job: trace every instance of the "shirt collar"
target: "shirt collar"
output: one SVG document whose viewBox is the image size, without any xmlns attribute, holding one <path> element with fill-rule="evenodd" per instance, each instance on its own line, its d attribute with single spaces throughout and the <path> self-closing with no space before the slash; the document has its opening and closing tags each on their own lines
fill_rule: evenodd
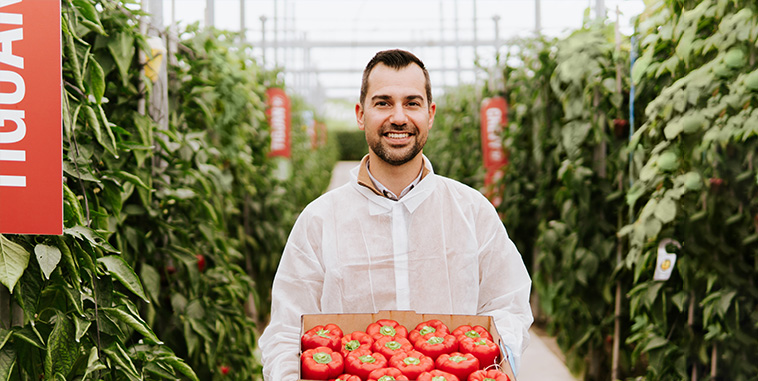
<svg viewBox="0 0 758 381">
<path fill-rule="evenodd" d="M 419 172 L 418 176 L 402 191 L 399 196 L 395 194 L 374 178 L 369 169 L 369 157 L 367 154 L 363 159 L 360 166 L 358 177 L 358 183 L 372 190 L 376 194 L 387 198 L 396 201 L 407 195 L 409 191 L 418 185 L 418 184 L 430 171 L 425 164 L 422 164 L 422 168 Z"/>
</svg>

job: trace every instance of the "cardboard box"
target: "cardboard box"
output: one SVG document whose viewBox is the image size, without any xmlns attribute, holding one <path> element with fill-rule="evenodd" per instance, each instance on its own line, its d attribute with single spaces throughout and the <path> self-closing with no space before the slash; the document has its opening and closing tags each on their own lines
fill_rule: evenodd
<svg viewBox="0 0 758 381">
<path fill-rule="evenodd" d="M 365 331 L 369 324 L 381 319 L 389 319 L 394 320 L 407 328 L 409 332 L 422 322 L 436 318 L 446 324 L 451 331 L 462 325 L 479 325 L 487 329 L 493 337 L 493 341 L 499 345 L 501 353 L 499 365 L 501 370 L 509 376 L 511 380 L 516 381 L 501 339 L 491 316 L 444 314 L 419 314 L 413 311 L 394 311 L 381 311 L 377 313 L 351 314 L 307 314 L 301 316 L 301 337 L 308 330 L 318 325 L 323 325 L 331 323 L 338 325 L 346 335 L 355 331 Z"/>
</svg>

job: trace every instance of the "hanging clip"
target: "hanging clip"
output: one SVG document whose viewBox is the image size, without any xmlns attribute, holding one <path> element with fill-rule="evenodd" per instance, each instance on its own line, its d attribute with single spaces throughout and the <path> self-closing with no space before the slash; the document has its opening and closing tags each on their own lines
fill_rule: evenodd
<svg viewBox="0 0 758 381">
<path fill-rule="evenodd" d="M 672 244 L 681 250 L 681 244 L 676 240 L 670 238 L 666 238 L 659 243 L 657 257 L 656 266 L 653 278 L 654 280 L 665 281 L 669 279 L 675 265 L 677 256 L 675 253 L 669 253 L 666 249 L 666 245 Z"/>
</svg>

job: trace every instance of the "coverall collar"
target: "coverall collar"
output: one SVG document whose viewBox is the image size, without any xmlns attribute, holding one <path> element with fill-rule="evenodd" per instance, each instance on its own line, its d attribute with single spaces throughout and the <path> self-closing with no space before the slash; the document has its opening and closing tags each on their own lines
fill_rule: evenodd
<svg viewBox="0 0 758 381">
<path fill-rule="evenodd" d="M 421 175 L 421 180 L 413 190 L 399 200 L 395 201 L 385 197 L 383 193 L 375 187 L 366 168 L 366 163 L 368 159 L 368 154 L 361 160 L 361 164 L 351 170 L 351 184 L 356 189 L 370 201 L 369 208 L 370 215 L 376 215 L 386 213 L 392 210 L 395 204 L 403 204 L 410 213 L 417 209 L 420 205 L 432 192 L 436 184 L 436 180 L 434 176 L 426 176 L 434 173 L 432 165 L 426 156 L 422 156 L 424 165 Z"/>
</svg>

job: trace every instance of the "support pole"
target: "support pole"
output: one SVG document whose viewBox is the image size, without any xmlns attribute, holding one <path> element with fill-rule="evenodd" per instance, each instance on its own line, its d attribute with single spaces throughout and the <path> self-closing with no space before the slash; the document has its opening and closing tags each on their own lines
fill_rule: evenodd
<svg viewBox="0 0 758 381">
<path fill-rule="evenodd" d="M 274 0 L 274 36 L 273 40 L 274 44 L 274 65 L 276 69 L 279 66 L 278 61 L 278 42 L 279 44 L 278 35 L 278 18 L 279 20 L 278 11 L 278 0 Z"/>
<path fill-rule="evenodd" d="M 440 14 L 440 41 L 445 41 L 444 12 L 444 1 L 440 0 L 439 8 Z M 441 57 L 440 64 L 445 68 L 447 67 L 445 55 L 445 47 L 441 47 L 440 50 Z M 447 87 L 447 75 L 443 72 L 442 76 L 443 80 L 442 86 L 445 88 Z"/>
<path fill-rule="evenodd" d="M 535 0 L 535 32 L 536 36 L 541 34 L 542 26 L 541 3 L 541 0 Z"/>
<path fill-rule="evenodd" d="M 205 19 L 205 24 L 206 26 L 211 27 L 215 26 L 215 0 L 206 0 Z"/>
<path fill-rule="evenodd" d="M 244 44 L 247 40 L 246 35 L 246 16 L 245 1 L 247 0 L 240 0 L 240 32 L 241 40 Z"/>
<path fill-rule="evenodd" d="M 605 19 L 606 13 L 605 0 L 596 0 L 595 10 L 596 12 L 596 19 L 600 21 L 601 21 Z"/>
<path fill-rule="evenodd" d="M 264 68 L 266 65 L 266 30 L 265 26 L 267 18 L 265 15 L 261 15 L 259 19 L 260 19 L 261 23 L 261 36 L 262 64 Z"/>
<path fill-rule="evenodd" d="M 454 26 L 456 46 L 455 48 L 456 56 L 456 62 L 457 86 L 460 86 L 462 81 L 461 74 L 460 44 L 459 32 L 458 1 L 454 0 Z"/>
</svg>

